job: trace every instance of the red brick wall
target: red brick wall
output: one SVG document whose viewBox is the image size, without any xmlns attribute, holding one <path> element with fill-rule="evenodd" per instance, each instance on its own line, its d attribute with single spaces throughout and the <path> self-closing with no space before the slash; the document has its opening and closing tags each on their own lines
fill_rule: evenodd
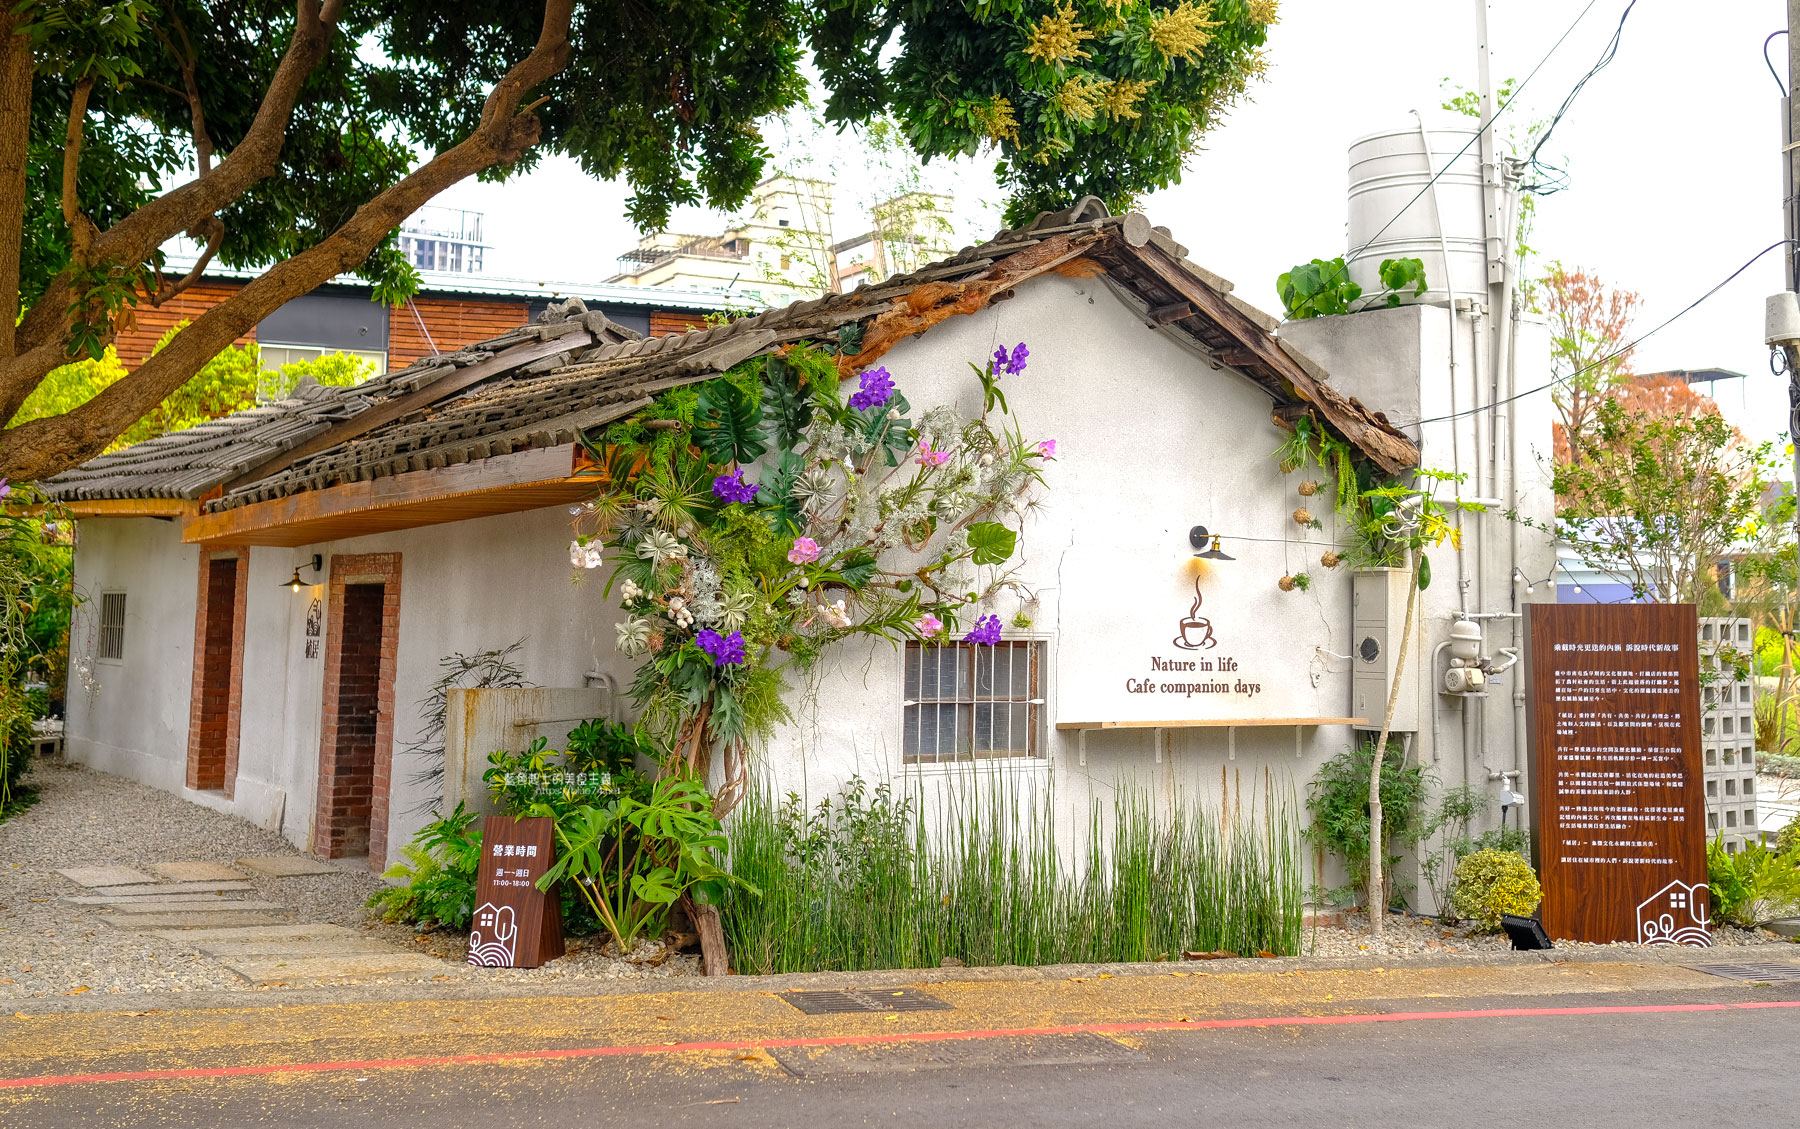
<svg viewBox="0 0 1800 1129">
<path fill-rule="evenodd" d="M 224 791 L 228 798 L 234 793 L 241 722 L 243 635 L 247 591 L 248 557 L 237 551 L 201 555 L 199 575 L 187 763 L 185 782 L 188 788 Z"/>
<path fill-rule="evenodd" d="M 422 297 L 389 312 L 388 369 L 397 371 L 433 353 L 432 344 L 440 354 L 447 353 L 468 345 L 495 337 L 530 322 L 529 307 L 526 302 L 491 301 Z M 429 333 L 429 342 L 418 324 L 421 319 Z"/>
<path fill-rule="evenodd" d="M 181 321 L 195 321 L 204 313 L 235 294 L 242 282 L 201 280 L 160 307 L 154 307 L 140 297 L 139 305 L 135 308 L 136 326 L 119 334 L 115 342 L 118 356 L 128 369 L 134 369 L 149 356 L 158 340 L 170 329 Z M 253 331 L 239 338 L 236 344 L 244 344 L 256 340 Z"/>
<path fill-rule="evenodd" d="M 315 852 L 329 858 L 367 856 L 371 870 L 385 869 L 390 794 L 397 634 L 400 599 L 400 554 L 333 555 L 330 566 L 318 799 L 313 842 Z"/>
</svg>

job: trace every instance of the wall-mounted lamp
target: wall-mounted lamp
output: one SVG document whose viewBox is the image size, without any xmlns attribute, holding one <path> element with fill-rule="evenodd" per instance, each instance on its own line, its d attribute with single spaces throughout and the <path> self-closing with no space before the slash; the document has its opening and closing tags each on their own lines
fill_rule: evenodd
<svg viewBox="0 0 1800 1129">
<path fill-rule="evenodd" d="M 308 563 L 302 564 L 295 567 L 290 581 L 284 582 L 280 585 L 297 594 L 305 585 L 300 575 L 302 569 L 310 569 L 316 573 L 322 573 L 322 554 L 314 554 Z"/>
<path fill-rule="evenodd" d="M 1189 540 L 1195 551 L 1194 556 L 1200 559 L 1233 561 L 1235 558 L 1223 552 L 1220 548 L 1220 539 L 1218 535 L 1209 533 L 1206 527 L 1198 525 L 1190 530 Z"/>
</svg>

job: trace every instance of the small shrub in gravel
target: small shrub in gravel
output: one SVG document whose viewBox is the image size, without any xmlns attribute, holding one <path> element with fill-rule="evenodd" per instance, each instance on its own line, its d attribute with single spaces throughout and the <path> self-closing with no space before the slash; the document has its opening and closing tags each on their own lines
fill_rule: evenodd
<svg viewBox="0 0 1800 1129">
<path fill-rule="evenodd" d="M 1527 860 L 1517 852 L 1489 848 L 1469 855 L 1456 866 L 1452 906 L 1458 917 L 1472 923 L 1481 931 L 1494 932 L 1500 928 L 1500 919 L 1503 914 L 1528 916 L 1535 911 L 1543 898 L 1538 878 Z"/>
</svg>

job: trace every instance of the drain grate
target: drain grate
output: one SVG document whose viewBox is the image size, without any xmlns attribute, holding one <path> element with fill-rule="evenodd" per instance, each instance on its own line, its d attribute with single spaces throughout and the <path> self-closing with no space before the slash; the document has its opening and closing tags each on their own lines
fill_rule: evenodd
<svg viewBox="0 0 1800 1129">
<path fill-rule="evenodd" d="M 1745 963 L 1741 964 L 1711 964 L 1686 966 L 1694 970 L 1733 980 L 1770 982 L 1777 981 L 1800 981 L 1800 964 Z"/>
<path fill-rule="evenodd" d="M 781 994 L 781 998 L 806 1014 L 823 1014 L 950 1010 L 952 1006 L 942 1000 L 914 989 L 842 989 L 787 992 Z"/>
</svg>

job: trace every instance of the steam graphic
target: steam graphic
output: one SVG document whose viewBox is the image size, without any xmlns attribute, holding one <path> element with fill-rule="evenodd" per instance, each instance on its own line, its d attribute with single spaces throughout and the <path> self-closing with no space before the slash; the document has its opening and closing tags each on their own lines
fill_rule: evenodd
<svg viewBox="0 0 1800 1129">
<path fill-rule="evenodd" d="M 1200 589 L 1200 577 L 1196 575 L 1194 600 L 1186 617 L 1181 620 L 1179 633 L 1172 642 L 1178 648 L 1189 650 L 1209 649 L 1217 645 L 1209 619 L 1200 617 L 1203 599 Z"/>
</svg>

